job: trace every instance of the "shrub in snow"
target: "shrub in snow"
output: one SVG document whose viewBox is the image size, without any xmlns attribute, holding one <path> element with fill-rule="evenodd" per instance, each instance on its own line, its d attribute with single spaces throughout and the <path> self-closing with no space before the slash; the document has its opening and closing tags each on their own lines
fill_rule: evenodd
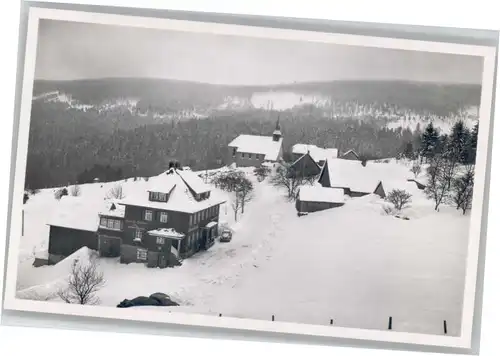
<svg viewBox="0 0 500 356">
<path fill-rule="evenodd" d="M 149 181 L 149 177 L 145 177 L 144 179 L 147 183 Z"/>
<path fill-rule="evenodd" d="M 398 211 L 400 211 L 411 203 L 411 199 L 412 195 L 406 191 L 398 189 L 393 189 L 395 190 L 390 191 L 386 198 L 387 201 L 393 204 L 395 209 Z"/>
<path fill-rule="evenodd" d="M 70 188 L 70 192 L 71 196 L 80 196 L 81 194 L 81 190 L 80 186 L 76 185 L 75 185 Z"/>
<path fill-rule="evenodd" d="M 29 196 L 28 193 L 24 192 L 26 193 L 24 193 L 23 204 L 27 204 L 25 203 L 29 200 Z"/>
<path fill-rule="evenodd" d="M 108 191 L 107 196 L 105 196 L 109 199 L 122 199 L 125 197 L 122 186 L 118 184 L 119 185 L 116 185 Z"/>
<path fill-rule="evenodd" d="M 68 194 L 68 190 L 65 188 L 61 188 L 57 190 L 56 190 L 54 194 L 55 198 L 58 200 L 60 200 L 63 196 L 67 196 Z"/>
<path fill-rule="evenodd" d="M 388 205 L 383 205 L 382 208 L 384 214 L 390 216 L 392 216 L 396 214 L 396 211 L 392 206 Z"/>
<path fill-rule="evenodd" d="M 99 300 L 95 293 L 98 291 L 104 286 L 105 282 L 103 274 L 98 271 L 96 257 L 94 256 L 88 261 L 82 262 L 78 260 L 75 260 L 72 265 L 70 275 L 67 281 L 67 287 L 60 289 L 57 294 L 64 302 L 71 304 L 87 304 L 94 305 L 99 303 Z"/>
<path fill-rule="evenodd" d="M 258 181 L 261 182 L 267 178 L 271 172 L 271 170 L 270 168 L 265 166 L 263 166 L 255 168 L 254 173 L 257 177 Z"/>
<path fill-rule="evenodd" d="M 28 194 L 29 195 L 35 195 L 39 193 L 40 191 L 39 189 L 35 189 L 27 188 L 26 191 Z"/>
<path fill-rule="evenodd" d="M 419 162 L 415 162 L 410 170 L 414 175 L 415 178 L 419 177 L 418 176 L 421 172 L 421 166 Z"/>
</svg>

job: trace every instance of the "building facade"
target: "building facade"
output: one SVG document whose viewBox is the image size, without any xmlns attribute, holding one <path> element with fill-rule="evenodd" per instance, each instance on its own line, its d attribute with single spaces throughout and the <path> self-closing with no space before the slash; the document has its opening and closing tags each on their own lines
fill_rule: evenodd
<svg viewBox="0 0 500 356">
<path fill-rule="evenodd" d="M 85 246 L 98 251 L 101 257 L 119 257 L 121 263 L 144 263 L 151 267 L 166 267 L 179 265 L 183 258 L 187 258 L 199 251 L 208 249 L 213 245 L 218 232 L 220 206 L 225 200 L 211 196 L 211 189 L 193 172 L 173 168 L 151 181 L 151 185 L 147 191 L 143 191 L 119 201 L 114 202 L 96 214 L 98 218 L 94 226 L 90 225 L 83 233 L 73 231 L 70 224 L 55 223 L 51 226 L 49 242 L 49 253 L 57 254 L 58 258 L 53 259 L 54 263 Z"/>
</svg>

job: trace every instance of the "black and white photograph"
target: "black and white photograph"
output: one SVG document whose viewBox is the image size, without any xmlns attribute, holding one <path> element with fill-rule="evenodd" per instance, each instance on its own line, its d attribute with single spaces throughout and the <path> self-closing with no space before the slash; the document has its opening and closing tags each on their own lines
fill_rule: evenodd
<svg viewBox="0 0 500 356">
<path fill-rule="evenodd" d="M 145 321 L 153 314 L 156 321 L 197 324 L 190 316 L 199 316 L 205 325 L 324 335 L 367 338 L 460 347 L 470 343 L 486 174 L 495 53 L 490 47 L 308 32 L 285 30 L 167 20 L 141 18 L 141 23 L 131 17 L 38 9 L 29 26 L 16 166 L 7 279 L 6 308 L 66 314 L 102 316 Z"/>
</svg>

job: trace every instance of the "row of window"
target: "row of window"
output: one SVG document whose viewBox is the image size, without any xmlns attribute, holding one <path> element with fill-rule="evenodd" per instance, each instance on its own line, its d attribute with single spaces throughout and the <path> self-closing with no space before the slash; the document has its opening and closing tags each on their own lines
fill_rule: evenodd
<svg viewBox="0 0 500 356">
<path fill-rule="evenodd" d="M 144 216 L 144 220 L 149 221 L 153 221 L 154 219 L 154 212 L 151 210 L 145 210 Z M 167 223 L 168 219 L 168 215 L 167 212 L 159 212 L 159 215 L 158 220 L 162 223 Z"/>
<path fill-rule="evenodd" d="M 241 157 L 243 158 L 247 158 L 252 159 L 255 155 L 255 158 L 259 160 L 263 160 L 264 159 L 264 155 L 262 154 L 243 153 L 241 153 Z"/>
<path fill-rule="evenodd" d="M 155 192 L 150 192 L 150 199 L 151 201 L 155 201 L 166 202 L 168 197 L 169 196 L 165 193 Z"/>
<path fill-rule="evenodd" d="M 198 212 L 190 216 L 190 226 L 196 225 L 197 224 L 201 221 L 203 221 L 218 215 L 219 211 L 219 206 L 217 205 L 204 210 Z"/>
<path fill-rule="evenodd" d="M 101 217 L 99 226 L 102 228 L 120 231 L 121 229 L 122 231 L 122 221 L 120 220 Z"/>
</svg>

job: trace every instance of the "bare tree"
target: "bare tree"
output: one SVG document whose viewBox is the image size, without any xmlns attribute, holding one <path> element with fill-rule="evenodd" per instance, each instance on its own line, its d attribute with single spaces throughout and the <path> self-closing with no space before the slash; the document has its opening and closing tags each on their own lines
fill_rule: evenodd
<svg viewBox="0 0 500 356">
<path fill-rule="evenodd" d="M 290 169 L 290 165 L 285 164 L 278 167 L 275 173 L 271 178 L 271 184 L 277 187 L 281 187 L 287 189 L 287 198 L 291 200 L 295 200 L 299 187 L 304 183 L 304 179 L 301 177 L 292 173 Z"/>
<path fill-rule="evenodd" d="M 434 200 L 435 206 L 435 210 L 438 211 L 440 204 L 448 198 L 449 194 L 449 175 L 454 171 L 447 166 L 451 163 L 442 157 L 444 156 L 437 154 L 429 159 L 430 164 L 427 170 L 428 182 L 425 189 L 425 192 L 428 197 Z"/>
<path fill-rule="evenodd" d="M 420 162 L 416 161 L 415 162 L 410 170 L 414 175 L 415 178 L 417 178 L 419 174 L 420 174 L 422 170 Z"/>
<path fill-rule="evenodd" d="M 81 187 L 79 185 L 75 185 L 70 188 L 70 195 L 73 196 L 80 196 L 81 194 Z"/>
<path fill-rule="evenodd" d="M 71 304 L 94 305 L 99 303 L 99 300 L 95 293 L 98 291 L 104 286 L 105 282 L 103 274 L 97 270 L 97 265 L 96 258 L 92 257 L 88 263 L 83 263 L 76 260 L 74 261 L 68 281 L 68 287 L 59 290 L 57 294 L 64 302 Z"/>
<path fill-rule="evenodd" d="M 455 204 L 457 210 L 461 208 L 464 215 L 471 207 L 473 194 L 474 178 L 474 165 L 469 165 L 466 169 L 465 173 L 461 176 L 453 180 L 452 187 L 452 193 L 453 191 L 452 200 Z"/>
<path fill-rule="evenodd" d="M 237 222 L 238 220 L 238 213 L 241 209 L 241 199 L 239 195 L 239 192 L 235 192 L 235 196 L 234 199 L 231 204 L 232 209 L 233 209 L 235 221 Z"/>
<path fill-rule="evenodd" d="M 238 183 L 238 185 L 236 189 L 236 197 L 240 199 L 241 211 L 242 215 L 244 212 L 245 204 L 249 202 L 253 199 L 254 194 L 253 193 L 254 190 L 253 185 L 251 181 L 245 177 Z"/>
<path fill-rule="evenodd" d="M 107 194 L 107 197 L 110 199 L 123 199 L 125 196 L 123 192 L 123 188 L 122 185 L 118 184 L 119 185 L 116 185 L 112 188 L 111 188 Z"/>
<path fill-rule="evenodd" d="M 400 211 L 411 203 L 411 199 L 412 195 L 406 191 L 398 189 L 393 189 L 395 190 L 390 191 L 386 198 L 387 201 L 393 204 L 396 210 Z"/>
</svg>

